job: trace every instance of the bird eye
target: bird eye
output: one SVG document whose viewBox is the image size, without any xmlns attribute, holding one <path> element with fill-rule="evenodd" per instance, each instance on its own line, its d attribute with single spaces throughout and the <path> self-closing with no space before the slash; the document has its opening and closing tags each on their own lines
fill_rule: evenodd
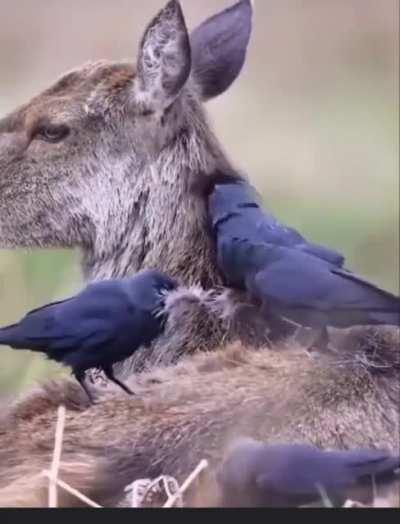
<svg viewBox="0 0 400 524">
<path fill-rule="evenodd" d="M 49 143 L 56 143 L 60 142 L 67 137 L 70 131 L 67 125 L 44 125 L 37 130 L 34 137 Z"/>
</svg>

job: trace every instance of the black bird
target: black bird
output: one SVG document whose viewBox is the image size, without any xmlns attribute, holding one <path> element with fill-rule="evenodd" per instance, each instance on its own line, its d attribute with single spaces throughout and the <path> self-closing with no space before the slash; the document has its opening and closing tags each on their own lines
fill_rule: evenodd
<svg viewBox="0 0 400 524">
<path fill-rule="evenodd" d="M 309 242 L 295 230 L 282 225 L 270 214 L 264 211 L 252 186 L 240 177 L 218 173 L 209 179 L 206 194 L 211 232 L 216 244 L 218 266 L 228 285 L 247 291 L 253 299 L 260 303 L 265 316 L 271 322 L 282 319 L 301 326 L 318 330 L 318 340 L 314 343 L 323 348 L 329 343 L 327 327 L 346 328 L 356 325 L 400 325 L 400 299 L 357 276 L 344 268 L 344 257 L 335 251 Z"/>
<path fill-rule="evenodd" d="M 156 271 L 144 271 L 131 278 L 102 281 L 88 285 L 82 292 L 69 299 L 50 304 L 30 312 L 17 324 L 0 329 L 0 345 L 6 345 L 16 349 L 28 349 L 32 351 L 45 353 L 49 359 L 59 362 L 72 368 L 72 372 L 91 400 L 93 400 L 84 380 L 86 371 L 92 368 L 101 369 L 107 377 L 131 395 L 131 390 L 114 376 L 112 365 L 129 357 L 142 346 L 147 346 L 162 332 L 165 320 L 162 310 L 165 294 L 177 287 L 175 281 Z"/>
<path fill-rule="evenodd" d="M 341 506 L 348 500 L 355 500 L 359 502 L 368 503 L 372 501 L 377 487 L 393 484 L 400 479 L 400 456 L 394 456 L 382 451 L 371 450 L 325 451 L 306 445 L 268 445 L 249 439 L 242 439 L 234 444 L 217 471 L 217 480 L 221 491 L 222 505 L 230 507 L 297 507 L 329 501 L 332 505 Z"/>
<path fill-rule="evenodd" d="M 345 260 L 343 255 L 327 247 L 309 242 L 298 231 L 279 222 L 276 218 L 261 207 L 261 200 L 255 189 L 247 182 L 238 176 L 218 173 L 208 180 L 208 207 L 213 231 L 219 239 L 220 235 L 234 235 L 239 238 L 246 239 L 254 243 L 265 243 L 278 246 L 294 248 L 319 258 L 339 267 L 343 267 Z"/>
</svg>

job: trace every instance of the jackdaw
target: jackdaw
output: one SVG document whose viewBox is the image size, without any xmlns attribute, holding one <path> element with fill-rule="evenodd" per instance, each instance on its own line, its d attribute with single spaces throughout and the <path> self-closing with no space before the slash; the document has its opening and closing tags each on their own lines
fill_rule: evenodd
<svg viewBox="0 0 400 524">
<path fill-rule="evenodd" d="M 144 271 L 131 278 L 101 281 L 88 285 L 82 292 L 71 298 L 50 304 L 30 312 L 17 324 L 0 329 L 0 343 L 15 349 L 28 349 L 32 351 L 45 353 L 48 358 L 71 367 L 73 374 L 82 386 L 91 401 L 93 400 L 84 380 L 86 371 L 92 368 L 101 369 L 109 379 L 121 387 L 127 393 L 132 394 L 131 390 L 114 376 L 113 365 L 129 357 L 142 346 L 147 346 L 162 333 L 166 318 L 163 309 L 165 294 L 177 288 L 176 282 L 168 277 L 156 271 Z"/>
<path fill-rule="evenodd" d="M 317 329 L 318 337 L 314 344 L 324 349 L 329 341 L 327 327 L 346 328 L 356 325 L 400 325 L 400 298 L 377 287 L 344 268 L 344 256 L 331 249 L 309 242 L 293 228 L 288 228 L 262 209 L 255 191 L 249 183 L 240 177 L 218 173 L 209 179 L 206 191 L 210 229 L 216 245 L 218 266 L 227 284 L 248 292 L 252 299 L 259 303 L 267 319 L 271 322 L 282 319 L 303 327 Z"/>
<path fill-rule="evenodd" d="M 383 451 L 370 450 L 324 451 L 312 446 L 296 444 L 267 445 L 250 439 L 241 439 L 235 443 L 228 452 L 217 472 L 217 479 L 220 489 L 222 506 L 235 507 L 296 507 L 320 503 L 341 506 L 349 499 L 369 504 L 373 499 L 377 488 L 393 484 L 400 479 L 400 456 L 395 456 Z"/>
</svg>

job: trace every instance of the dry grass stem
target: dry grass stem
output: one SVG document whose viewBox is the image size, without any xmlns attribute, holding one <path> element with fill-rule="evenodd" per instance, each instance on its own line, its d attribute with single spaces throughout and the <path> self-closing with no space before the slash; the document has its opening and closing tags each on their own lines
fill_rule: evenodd
<svg viewBox="0 0 400 524">
<path fill-rule="evenodd" d="M 177 493 L 170 497 L 166 503 L 162 508 L 172 508 L 179 499 L 187 490 L 194 481 L 200 474 L 203 471 L 208 467 L 208 462 L 205 460 L 203 460 L 185 481 L 179 489 Z"/>
<path fill-rule="evenodd" d="M 56 508 L 58 503 L 57 498 L 57 480 L 61 457 L 62 449 L 63 437 L 65 422 L 66 410 L 64 406 L 60 406 L 58 409 L 58 413 L 56 429 L 55 436 L 55 443 L 49 479 L 49 499 L 48 504 L 50 508 Z"/>
<path fill-rule="evenodd" d="M 368 507 L 358 502 L 349 500 L 344 504 L 343 508 L 365 508 Z"/>
<path fill-rule="evenodd" d="M 327 493 L 325 489 L 322 485 L 318 483 L 317 486 L 317 488 L 319 492 L 323 503 L 325 508 L 333 508 L 334 506 L 329 498 Z"/>
<path fill-rule="evenodd" d="M 65 491 L 76 497 L 87 505 L 93 508 L 102 508 L 102 507 L 69 485 L 61 480 L 57 478 L 57 479 L 53 478 L 50 471 L 44 471 L 43 474 L 45 476 L 51 481 L 55 482 L 54 483 Z"/>
</svg>

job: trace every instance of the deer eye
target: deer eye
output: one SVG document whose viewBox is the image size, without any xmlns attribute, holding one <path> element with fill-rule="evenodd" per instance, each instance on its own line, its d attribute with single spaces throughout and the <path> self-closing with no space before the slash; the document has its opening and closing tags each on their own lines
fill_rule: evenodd
<svg viewBox="0 0 400 524">
<path fill-rule="evenodd" d="M 67 125 L 43 125 L 38 128 L 36 132 L 34 137 L 41 140 L 51 143 L 57 143 L 61 141 L 67 137 L 70 131 Z"/>
</svg>

